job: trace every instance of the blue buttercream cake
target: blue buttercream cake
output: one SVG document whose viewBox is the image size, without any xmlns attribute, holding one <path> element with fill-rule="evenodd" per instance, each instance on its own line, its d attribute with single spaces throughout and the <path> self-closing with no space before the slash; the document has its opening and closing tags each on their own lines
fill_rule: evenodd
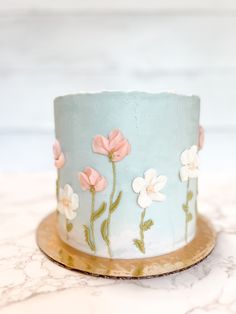
<svg viewBox="0 0 236 314">
<path fill-rule="evenodd" d="M 69 245 L 83 252 L 100 257 L 128 259 L 152 257 L 172 252 L 184 246 L 194 238 L 196 231 L 197 208 L 198 144 L 200 99 L 196 96 L 187 96 L 168 93 L 122 92 L 102 92 L 100 93 L 84 93 L 59 97 L 54 102 L 56 137 L 54 148 L 55 165 L 58 171 L 57 192 L 58 231 L 61 239 Z"/>
</svg>

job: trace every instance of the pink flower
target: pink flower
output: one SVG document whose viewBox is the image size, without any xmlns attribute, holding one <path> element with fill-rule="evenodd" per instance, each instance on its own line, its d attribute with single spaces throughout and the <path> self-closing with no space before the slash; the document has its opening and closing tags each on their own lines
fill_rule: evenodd
<svg viewBox="0 0 236 314">
<path fill-rule="evenodd" d="M 97 135 L 94 139 L 92 144 L 93 150 L 96 154 L 97 153 L 108 156 L 111 161 L 119 161 L 121 160 L 130 153 L 131 149 L 131 147 L 127 139 L 124 138 L 123 135 L 120 130 L 116 129 L 109 133 L 108 139 L 105 137 L 101 135 Z"/>
<path fill-rule="evenodd" d="M 53 146 L 53 151 L 55 163 L 55 167 L 59 169 L 63 167 L 65 163 L 65 158 L 63 152 L 62 153 L 60 144 L 58 140 L 55 140 L 55 142 Z"/>
<path fill-rule="evenodd" d="M 99 192 L 104 190 L 106 188 L 107 184 L 106 179 L 102 176 L 94 169 L 90 167 L 86 167 L 83 172 L 80 172 L 79 175 L 79 179 L 81 187 L 83 190 L 87 190 Z"/>
<path fill-rule="evenodd" d="M 205 139 L 205 131 L 203 127 L 201 125 L 199 128 L 198 146 L 199 150 L 201 150 L 203 148 Z"/>
</svg>

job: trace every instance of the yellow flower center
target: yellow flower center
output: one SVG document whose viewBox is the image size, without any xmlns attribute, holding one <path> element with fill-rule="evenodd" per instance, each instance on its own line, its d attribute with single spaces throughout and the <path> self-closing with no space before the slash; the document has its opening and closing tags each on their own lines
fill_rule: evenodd
<svg viewBox="0 0 236 314">
<path fill-rule="evenodd" d="M 64 198 L 62 201 L 64 207 L 69 207 L 71 203 L 71 202 L 68 198 Z"/>
<path fill-rule="evenodd" d="M 109 153 L 108 155 L 109 161 L 112 161 L 113 157 L 113 152 L 112 151 L 110 152 Z"/>
<path fill-rule="evenodd" d="M 95 187 L 93 186 L 90 187 L 90 192 L 93 193 L 95 192 Z"/>
<path fill-rule="evenodd" d="M 146 188 L 146 192 L 149 194 L 156 192 L 155 191 L 154 186 L 152 185 L 148 185 Z"/>
<path fill-rule="evenodd" d="M 198 167 L 192 162 L 187 164 L 189 169 L 192 170 L 194 170 Z"/>
</svg>

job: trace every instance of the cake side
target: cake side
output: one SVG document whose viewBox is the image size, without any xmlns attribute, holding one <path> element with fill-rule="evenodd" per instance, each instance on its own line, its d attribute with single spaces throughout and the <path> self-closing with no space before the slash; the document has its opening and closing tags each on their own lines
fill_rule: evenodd
<svg viewBox="0 0 236 314">
<path fill-rule="evenodd" d="M 196 221 L 198 160 L 197 154 L 200 100 L 195 96 L 185 96 L 166 93 L 161 94 L 109 92 L 95 94 L 82 94 L 60 97 L 55 100 L 55 119 L 57 146 L 55 150 L 58 170 L 58 199 L 59 221 L 58 225 L 60 237 L 68 244 L 84 252 L 104 257 L 121 258 L 140 258 L 160 255 L 173 251 L 191 241 L 195 234 Z"/>
</svg>

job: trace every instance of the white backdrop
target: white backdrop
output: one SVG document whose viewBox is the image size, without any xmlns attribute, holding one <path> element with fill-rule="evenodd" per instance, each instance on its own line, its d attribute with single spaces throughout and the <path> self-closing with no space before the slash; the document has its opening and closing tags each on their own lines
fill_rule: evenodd
<svg viewBox="0 0 236 314">
<path fill-rule="evenodd" d="M 199 10 L 205 12 L 208 10 L 213 13 L 218 12 L 222 12 L 222 10 L 229 10 L 231 12 L 236 8 L 236 4 L 234 0 L 159 0 L 160 1 L 152 0 L 118 0 L 120 1 L 112 0 L 59 0 L 55 1 L 43 0 L 9 0 L 5 1 L 1 0 L 1 5 L 0 10 L 4 11 L 12 10 L 27 11 L 33 10 L 37 11 L 42 10 L 50 11 L 48 10 L 58 11 L 73 10 L 82 11 L 86 10 L 93 11 L 119 11 L 127 12 L 129 10 L 133 12 L 138 11 L 146 11 L 153 12 L 153 10 L 162 11 L 162 10 L 175 11 L 183 10 L 185 12 L 189 10 L 195 13 Z"/>
<path fill-rule="evenodd" d="M 221 167 L 222 171 L 236 167 L 231 157 L 236 151 L 236 30 L 236 1 L 161 0 L 129 1 L 102 0 L 98 1 L 67 0 L 53 1 L 13 0 L 1 1 L 0 6 L 0 170 L 42 170 L 51 169 L 50 149 L 53 138 L 53 98 L 58 95 L 93 90 L 144 90 L 151 91 L 174 90 L 181 93 L 196 94 L 202 98 L 202 123 L 206 126 L 208 142 L 203 156 L 205 169 L 215 170 Z M 212 163 L 212 154 L 218 157 Z M 222 162 L 226 157 L 232 161 Z"/>
</svg>

